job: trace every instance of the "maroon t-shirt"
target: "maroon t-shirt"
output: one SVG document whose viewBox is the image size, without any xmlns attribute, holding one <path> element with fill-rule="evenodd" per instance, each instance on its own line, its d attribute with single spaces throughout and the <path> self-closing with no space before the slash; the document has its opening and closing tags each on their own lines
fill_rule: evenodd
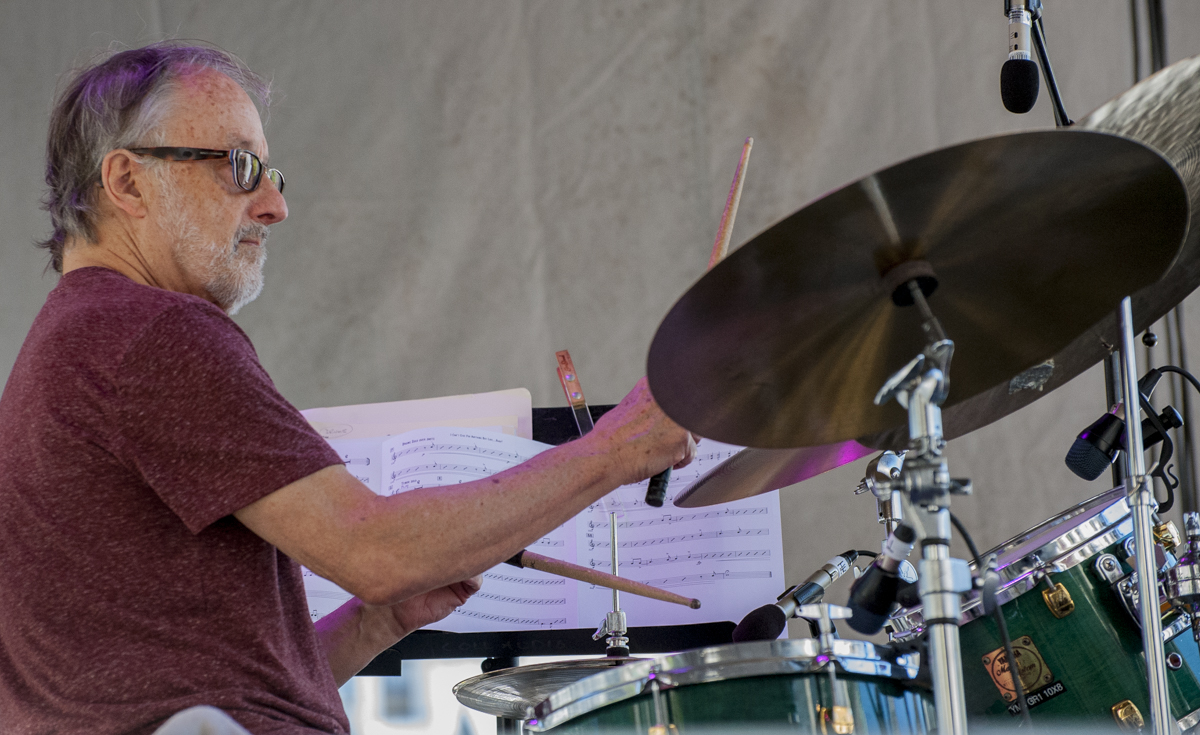
<svg viewBox="0 0 1200 735">
<path fill-rule="evenodd" d="M 239 523 L 231 513 L 340 459 L 272 385 L 247 337 L 221 310 L 199 298 L 144 286 L 105 268 L 86 268 L 67 273 L 48 297 L 24 344 L 0 400 L 0 733 L 68 734 L 149 733 L 175 712 L 203 703 L 223 709 L 255 735 L 349 731 L 334 679 L 310 621 L 299 565 Z"/>
</svg>

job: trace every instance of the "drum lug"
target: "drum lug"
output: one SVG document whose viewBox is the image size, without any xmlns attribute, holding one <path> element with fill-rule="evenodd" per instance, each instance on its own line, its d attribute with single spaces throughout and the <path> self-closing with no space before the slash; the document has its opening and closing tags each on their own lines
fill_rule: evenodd
<svg viewBox="0 0 1200 735">
<path fill-rule="evenodd" d="M 1127 699 L 1120 702 L 1112 706 L 1111 711 L 1114 719 L 1121 730 L 1129 732 L 1139 732 L 1145 728 L 1145 720 L 1137 707 L 1132 701 Z"/>
<path fill-rule="evenodd" d="M 1156 542 L 1164 547 L 1165 551 L 1169 553 L 1174 554 L 1178 548 L 1184 542 L 1182 536 L 1178 528 L 1173 521 L 1167 521 L 1156 525 L 1153 529 L 1153 535 Z"/>
<path fill-rule="evenodd" d="M 1048 576 L 1044 578 L 1049 588 L 1042 591 L 1043 600 L 1050 611 L 1056 618 L 1061 619 L 1072 613 L 1076 607 L 1069 592 L 1062 583 L 1053 584 Z"/>
</svg>

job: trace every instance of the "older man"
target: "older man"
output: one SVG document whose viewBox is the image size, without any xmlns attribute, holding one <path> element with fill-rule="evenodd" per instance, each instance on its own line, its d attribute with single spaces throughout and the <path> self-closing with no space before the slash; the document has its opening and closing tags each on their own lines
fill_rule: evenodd
<svg viewBox="0 0 1200 735">
<path fill-rule="evenodd" d="M 266 97 L 263 84 L 234 58 L 213 48 L 162 44 L 116 54 L 81 73 L 64 93 L 52 115 L 48 153 L 48 204 L 55 230 L 47 245 L 62 278 L 34 322 L 0 402 L 0 729 L 21 733 L 150 733 L 175 713 L 210 704 L 254 733 L 344 733 L 349 728 L 336 689 L 375 655 L 412 630 L 444 617 L 479 587 L 479 573 L 507 558 L 614 488 L 691 459 L 693 439 L 659 412 L 643 382 L 584 439 L 542 454 L 523 466 L 474 483 L 380 498 L 355 480 L 291 405 L 276 392 L 246 337 L 228 316 L 260 292 L 268 227 L 287 218 L 283 176 L 268 166 L 268 149 L 252 95 Z M 358 595 L 315 626 L 309 619 L 298 562 Z"/>
</svg>

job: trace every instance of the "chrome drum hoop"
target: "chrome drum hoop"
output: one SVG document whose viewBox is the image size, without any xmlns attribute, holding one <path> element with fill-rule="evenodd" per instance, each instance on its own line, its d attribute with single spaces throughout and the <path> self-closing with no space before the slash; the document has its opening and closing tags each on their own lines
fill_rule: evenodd
<svg viewBox="0 0 1200 735">
<path fill-rule="evenodd" d="M 559 690 L 534 708 L 524 726 L 535 733 L 545 731 L 600 708 L 640 695 L 654 682 L 660 689 L 760 676 L 815 673 L 822 670 L 826 664 L 816 639 L 786 639 L 770 641 L 758 641 L 704 648 L 632 663 L 596 674 Z M 832 660 L 839 672 L 908 682 L 917 677 L 920 657 L 914 653 L 885 658 L 883 650 L 866 641 L 834 640 Z"/>
<path fill-rule="evenodd" d="M 983 559 L 996 554 L 1000 581 L 996 595 L 997 605 L 1003 605 L 1034 589 L 1046 575 L 1066 571 L 1087 561 L 1107 548 L 1132 534 L 1132 520 L 1124 488 L 1119 486 L 1093 497 L 1042 523 L 982 554 Z M 921 632 L 925 628 L 921 608 L 915 607 L 897 612 L 888 623 L 893 640 L 905 640 Z M 973 590 L 963 595 L 960 625 L 984 616 L 979 590 Z M 1049 535 L 1057 529 L 1062 530 L 1057 536 Z M 973 560 L 969 566 L 975 572 Z"/>
</svg>

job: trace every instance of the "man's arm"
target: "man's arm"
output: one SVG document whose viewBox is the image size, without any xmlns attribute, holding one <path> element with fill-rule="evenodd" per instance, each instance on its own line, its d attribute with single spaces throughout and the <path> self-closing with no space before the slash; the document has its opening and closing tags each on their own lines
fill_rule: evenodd
<svg viewBox="0 0 1200 735">
<path fill-rule="evenodd" d="M 248 505 L 235 514 L 242 523 L 300 563 L 373 605 L 391 605 L 472 577 L 512 556 L 620 485 L 644 479 L 667 467 L 690 461 L 695 446 L 690 435 L 665 416 L 654 403 L 644 380 L 585 437 L 542 453 L 523 464 L 483 480 L 451 486 L 420 489 L 388 497 L 377 496 L 340 466 L 328 467 Z"/>
</svg>

